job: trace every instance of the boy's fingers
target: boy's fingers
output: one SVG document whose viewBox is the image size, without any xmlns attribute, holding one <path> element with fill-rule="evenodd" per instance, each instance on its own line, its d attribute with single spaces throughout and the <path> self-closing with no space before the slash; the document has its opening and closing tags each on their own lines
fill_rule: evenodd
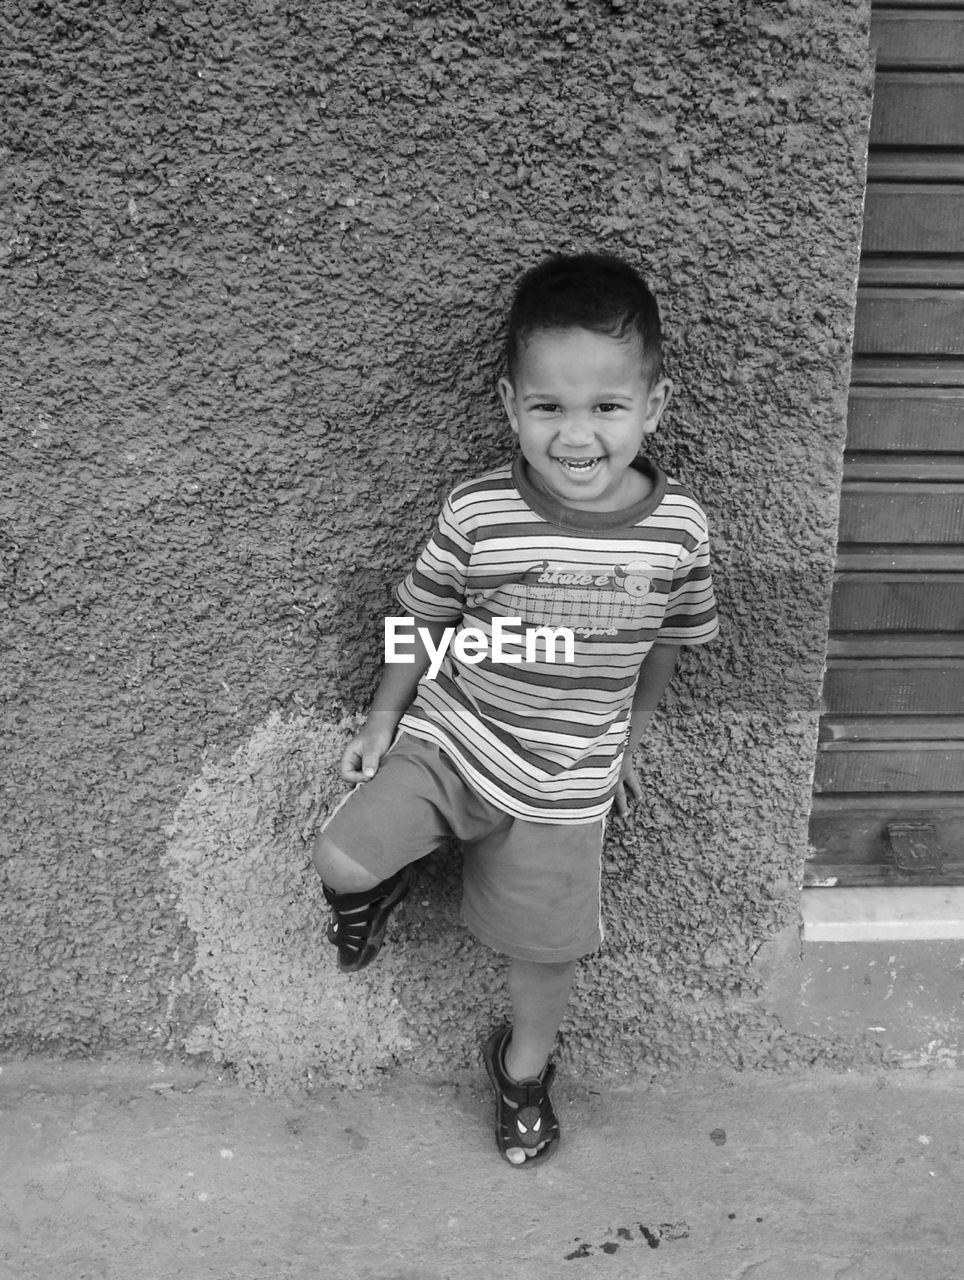
<svg viewBox="0 0 964 1280">
<path fill-rule="evenodd" d="M 366 781 L 373 777 L 377 771 L 385 748 L 377 744 L 373 745 L 361 739 L 350 742 L 343 753 L 340 766 L 341 775 L 344 780 L 354 783 Z"/>
<path fill-rule="evenodd" d="M 346 781 L 356 782 L 361 780 L 362 776 L 361 770 L 363 766 L 361 749 L 352 742 L 346 749 L 341 759 L 340 770 L 342 776 Z"/>
<path fill-rule="evenodd" d="M 373 777 L 377 770 L 380 759 L 380 753 L 370 750 L 363 753 L 362 764 L 362 776 L 366 779 Z"/>
<path fill-rule="evenodd" d="M 638 775 L 633 771 L 620 779 L 614 795 L 614 808 L 618 817 L 627 817 L 630 809 L 630 800 L 635 802 L 642 799 L 642 787 Z"/>
</svg>

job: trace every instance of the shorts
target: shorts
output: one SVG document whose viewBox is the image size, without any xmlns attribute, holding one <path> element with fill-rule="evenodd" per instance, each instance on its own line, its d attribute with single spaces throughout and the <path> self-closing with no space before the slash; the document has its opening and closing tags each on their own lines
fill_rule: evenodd
<svg viewBox="0 0 964 1280">
<path fill-rule="evenodd" d="M 349 857 L 381 880 L 436 849 L 450 834 L 459 839 L 464 849 L 462 917 L 469 930 L 485 945 L 512 958 L 545 963 L 570 961 L 596 950 L 601 945 L 600 889 L 603 818 L 587 824 L 544 824 L 513 817 L 479 796 L 462 778 L 438 746 L 402 733 L 382 760 L 374 778 L 356 787 L 334 811 L 324 827 L 325 836 Z"/>
</svg>

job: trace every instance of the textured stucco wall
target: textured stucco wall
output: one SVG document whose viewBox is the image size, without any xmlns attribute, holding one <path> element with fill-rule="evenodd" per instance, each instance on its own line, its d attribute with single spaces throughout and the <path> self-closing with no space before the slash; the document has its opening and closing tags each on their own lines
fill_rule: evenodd
<svg viewBox="0 0 964 1280">
<path fill-rule="evenodd" d="M 870 88 L 866 3 L 612 0 L 336 0 L 299 7 L 265 0 L 33 5 L 6 6 L 3 270 L 3 689 L 7 707 L 0 906 L 4 1048 L 205 1052 L 257 1080 L 363 1079 L 400 1061 L 422 1070 L 457 1070 L 503 1005 L 501 966 L 458 927 L 455 860 L 432 860 L 377 966 L 352 980 L 338 975 L 323 940 L 319 891 L 306 866 L 311 832 L 340 789 L 332 766 L 376 676 L 382 614 L 451 483 L 507 457 L 511 445 L 495 401 L 500 321 L 513 276 L 549 249 L 606 246 L 639 261 L 662 299 L 678 391 L 654 453 L 698 490 L 712 518 L 724 637 L 688 658 L 640 761 L 650 794 L 631 822 L 613 824 L 607 851 L 607 948 L 581 968 L 562 1056 L 580 1069 L 616 1073 L 696 1062 L 840 1061 L 851 1049 L 785 1032 L 761 998 L 754 956 L 797 913 L 832 560 Z"/>
</svg>

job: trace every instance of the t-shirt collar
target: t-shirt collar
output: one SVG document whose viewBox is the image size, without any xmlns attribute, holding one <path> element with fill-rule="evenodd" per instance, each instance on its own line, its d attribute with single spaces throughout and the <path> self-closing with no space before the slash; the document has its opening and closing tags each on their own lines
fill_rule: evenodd
<svg viewBox="0 0 964 1280">
<path fill-rule="evenodd" d="M 538 514 L 554 525 L 592 531 L 611 530 L 635 525 L 648 516 L 657 508 L 665 495 L 667 480 L 666 474 L 656 464 L 645 458 L 636 458 L 631 465 L 651 482 L 652 488 L 647 497 L 629 507 L 610 511 L 598 511 L 573 508 L 547 494 L 532 483 L 528 476 L 524 458 L 520 452 L 512 463 L 512 478 L 525 502 Z"/>
</svg>

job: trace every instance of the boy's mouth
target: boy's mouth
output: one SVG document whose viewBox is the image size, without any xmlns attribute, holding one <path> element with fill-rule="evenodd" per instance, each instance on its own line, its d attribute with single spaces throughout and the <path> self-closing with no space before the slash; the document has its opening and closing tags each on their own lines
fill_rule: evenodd
<svg viewBox="0 0 964 1280">
<path fill-rule="evenodd" d="M 579 474 L 585 474 L 590 472 L 603 460 L 601 457 L 579 458 L 557 456 L 553 459 L 561 466 L 568 471 Z"/>
</svg>

